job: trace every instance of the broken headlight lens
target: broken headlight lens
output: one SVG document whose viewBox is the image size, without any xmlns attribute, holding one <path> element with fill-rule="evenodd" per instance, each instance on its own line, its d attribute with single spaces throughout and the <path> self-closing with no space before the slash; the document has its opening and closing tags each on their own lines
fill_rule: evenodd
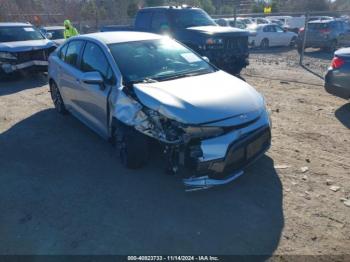
<svg viewBox="0 0 350 262">
<path fill-rule="evenodd" d="M 17 56 L 16 55 L 9 52 L 0 52 L 0 60 L 17 60 Z"/>
</svg>

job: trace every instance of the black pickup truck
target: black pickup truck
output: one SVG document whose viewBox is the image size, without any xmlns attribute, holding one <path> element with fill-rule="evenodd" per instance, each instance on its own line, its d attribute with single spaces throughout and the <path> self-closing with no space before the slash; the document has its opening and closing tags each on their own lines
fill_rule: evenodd
<svg viewBox="0 0 350 262">
<path fill-rule="evenodd" d="M 137 14 L 135 21 L 134 27 L 128 26 L 106 26 L 101 29 L 102 32 L 109 31 L 135 31 L 150 32 L 160 34 L 167 34 L 186 45 L 201 55 L 208 57 L 211 62 L 221 69 L 233 74 L 239 74 L 243 68 L 249 64 L 248 59 L 249 56 L 248 43 L 249 32 L 240 29 L 236 29 L 228 27 L 221 27 L 216 24 L 206 12 L 199 8 L 185 7 L 176 7 L 168 6 L 166 7 L 154 7 L 141 9 Z"/>
</svg>

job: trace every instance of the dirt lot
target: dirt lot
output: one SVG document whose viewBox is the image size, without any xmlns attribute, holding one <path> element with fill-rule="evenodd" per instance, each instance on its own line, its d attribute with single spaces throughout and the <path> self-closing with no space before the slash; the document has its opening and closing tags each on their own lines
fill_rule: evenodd
<svg viewBox="0 0 350 262">
<path fill-rule="evenodd" d="M 273 254 L 324 255 L 350 254 L 350 209 L 343 202 L 350 197 L 350 104 L 343 100 L 328 95 L 323 88 L 322 76 L 330 61 L 329 55 L 316 51 L 308 52 L 306 59 L 307 69 L 299 67 L 297 51 L 287 49 L 276 49 L 268 53 L 254 51 L 251 57 L 251 66 L 244 71 L 243 77 L 266 97 L 273 118 L 273 145 L 268 154 L 247 170 L 245 175 L 230 185 L 211 190 L 186 194 L 178 177 L 166 175 L 158 158 L 153 156 L 151 163 L 141 171 L 128 171 L 121 167 L 112 148 L 108 144 L 71 116 L 63 117 L 56 114 L 52 106 L 45 77 L 32 77 L 0 83 L 0 254 L 231 254 L 263 254 L 269 256 Z M 330 190 L 330 186 L 340 186 L 337 192 Z"/>
</svg>

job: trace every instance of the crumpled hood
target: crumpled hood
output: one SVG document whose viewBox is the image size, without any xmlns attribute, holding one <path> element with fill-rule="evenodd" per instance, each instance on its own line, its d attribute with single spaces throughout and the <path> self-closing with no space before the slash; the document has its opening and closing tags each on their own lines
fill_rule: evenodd
<svg viewBox="0 0 350 262">
<path fill-rule="evenodd" d="M 214 35 L 233 35 L 231 34 L 238 35 L 248 35 L 249 33 L 248 31 L 236 28 L 229 27 L 213 26 L 200 26 L 196 27 L 193 27 L 187 28 L 187 30 L 194 31 L 205 34 Z"/>
<path fill-rule="evenodd" d="M 137 96 L 141 103 L 147 107 L 154 110 L 171 119 L 187 124 L 201 124 L 219 121 L 220 120 L 242 116 L 242 114 L 247 114 L 241 120 L 240 124 L 256 119 L 261 114 L 264 107 L 264 99 L 255 89 L 245 82 L 233 76 L 222 71 L 216 71 L 218 72 L 198 76 L 190 77 L 167 81 L 152 83 L 135 84 L 134 89 Z"/>
<path fill-rule="evenodd" d="M 6 42 L 0 43 L 0 51 L 9 52 L 22 52 L 36 50 L 47 48 L 49 48 L 56 45 L 55 44 L 55 43 L 47 39 L 43 39 L 44 40 L 19 41 L 15 42 Z"/>
</svg>

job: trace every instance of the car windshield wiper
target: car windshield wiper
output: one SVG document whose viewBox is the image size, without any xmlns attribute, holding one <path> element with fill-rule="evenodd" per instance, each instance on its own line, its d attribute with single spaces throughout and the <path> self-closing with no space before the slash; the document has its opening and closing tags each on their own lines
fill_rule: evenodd
<svg viewBox="0 0 350 262">
<path fill-rule="evenodd" d="M 126 82 L 126 85 L 130 85 L 129 86 L 134 84 L 145 83 L 154 83 L 159 82 L 155 79 L 151 78 L 144 78 L 144 79 L 129 81 Z"/>
<path fill-rule="evenodd" d="M 180 74 L 169 76 L 161 77 L 157 78 L 157 80 L 162 81 L 172 80 L 182 78 L 195 76 L 200 75 L 206 74 L 212 72 L 211 70 L 207 69 L 200 69 L 202 70 L 198 70 L 190 72 Z"/>
</svg>

